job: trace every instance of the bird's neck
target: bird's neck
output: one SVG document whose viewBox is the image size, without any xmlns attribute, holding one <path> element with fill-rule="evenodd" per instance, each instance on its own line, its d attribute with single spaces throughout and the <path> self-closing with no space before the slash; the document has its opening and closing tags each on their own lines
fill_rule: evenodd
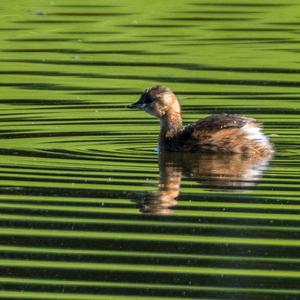
<svg viewBox="0 0 300 300">
<path fill-rule="evenodd" d="M 164 148 L 164 143 L 165 145 L 166 141 L 171 139 L 177 135 L 178 133 L 182 128 L 182 120 L 181 113 L 179 112 L 170 112 L 160 119 L 160 133 L 159 142 L 160 148 Z"/>
</svg>

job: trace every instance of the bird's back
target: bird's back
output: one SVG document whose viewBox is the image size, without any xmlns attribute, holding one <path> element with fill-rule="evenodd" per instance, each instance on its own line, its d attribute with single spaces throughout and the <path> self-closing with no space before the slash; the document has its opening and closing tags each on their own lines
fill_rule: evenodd
<svg viewBox="0 0 300 300">
<path fill-rule="evenodd" d="M 169 141 L 169 150 L 174 151 L 210 152 L 235 153 L 261 154 L 274 152 L 268 138 L 261 132 L 261 125 L 255 119 L 228 114 L 219 114 L 210 116 L 195 123 L 184 127 L 182 131 L 174 139 Z"/>
</svg>

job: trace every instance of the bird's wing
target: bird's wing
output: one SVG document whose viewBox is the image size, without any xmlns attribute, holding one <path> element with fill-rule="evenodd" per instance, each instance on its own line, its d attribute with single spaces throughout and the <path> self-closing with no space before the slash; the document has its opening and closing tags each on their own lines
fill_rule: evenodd
<svg viewBox="0 0 300 300">
<path fill-rule="evenodd" d="M 254 127 L 261 127 L 260 123 L 256 121 L 256 120 L 252 118 L 242 117 L 237 115 L 231 114 L 219 114 L 217 115 L 213 115 L 198 121 L 194 124 L 193 125 L 193 131 L 199 131 L 203 130 L 208 131 L 217 131 L 222 129 L 235 128 L 241 128 L 248 124 Z"/>
</svg>

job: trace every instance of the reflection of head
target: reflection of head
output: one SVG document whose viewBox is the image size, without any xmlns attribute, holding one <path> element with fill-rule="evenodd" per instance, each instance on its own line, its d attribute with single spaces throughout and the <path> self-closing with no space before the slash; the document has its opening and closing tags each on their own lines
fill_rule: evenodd
<svg viewBox="0 0 300 300">
<path fill-rule="evenodd" d="M 141 212 L 146 214 L 161 215 L 168 215 L 172 213 L 171 207 L 175 206 L 177 203 L 176 197 L 169 195 L 167 191 L 158 191 L 156 192 L 150 193 L 146 195 L 145 199 L 143 201 L 142 205 L 140 205 L 140 210 Z"/>
<path fill-rule="evenodd" d="M 161 168 L 160 177 L 160 182 L 158 186 L 158 190 L 154 192 L 147 194 L 144 200 L 141 208 L 141 212 L 159 215 L 164 215 L 169 214 L 172 212 L 169 208 L 177 204 L 177 198 L 180 192 L 181 175 L 181 171 L 178 167 L 165 165 L 163 171 Z"/>
</svg>

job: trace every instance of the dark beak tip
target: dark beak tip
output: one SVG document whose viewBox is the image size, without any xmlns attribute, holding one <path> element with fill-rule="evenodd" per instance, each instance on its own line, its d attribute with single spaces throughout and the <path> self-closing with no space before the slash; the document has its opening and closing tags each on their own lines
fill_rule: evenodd
<svg viewBox="0 0 300 300">
<path fill-rule="evenodd" d="M 135 103 L 131 104 L 126 107 L 130 109 L 138 108 L 138 105 Z"/>
</svg>

